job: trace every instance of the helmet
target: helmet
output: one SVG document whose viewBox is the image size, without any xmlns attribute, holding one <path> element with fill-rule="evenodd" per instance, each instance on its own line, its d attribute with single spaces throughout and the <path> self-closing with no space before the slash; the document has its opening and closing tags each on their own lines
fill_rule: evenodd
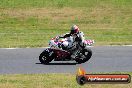
<svg viewBox="0 0 132 88">
<path fill-rule="evenodd" d="M 75 34 L 79 32 L 79 30 L 78 26 L 74 25 L 71 27 L 71 33 L 69 34 Z"/>
</svg>

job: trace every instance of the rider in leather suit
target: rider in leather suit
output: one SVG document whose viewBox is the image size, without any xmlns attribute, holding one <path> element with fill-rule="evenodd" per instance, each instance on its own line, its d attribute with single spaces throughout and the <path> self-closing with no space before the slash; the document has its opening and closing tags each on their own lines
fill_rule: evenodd
<svg viewBox="0 0 132 88">
<path fill-rule="evenodd" d="M 84 40 L 85 40 L 83 32 L 79 31 L 79 29 L 77 25 L 73 25 L 71 28 L 71 29 L 70 33 L 67 33 L 62 36 L 59 36 L 59 38 L 64 38 L 68 39 L 61 44 L 62 49 L 70 51 L 74 54 L 71 55 L 71 58 L 75 58 L 76 54 L 77 50 L 78 52 L 79 47 L 85 47 L 85 45 Z"/>
</svg>

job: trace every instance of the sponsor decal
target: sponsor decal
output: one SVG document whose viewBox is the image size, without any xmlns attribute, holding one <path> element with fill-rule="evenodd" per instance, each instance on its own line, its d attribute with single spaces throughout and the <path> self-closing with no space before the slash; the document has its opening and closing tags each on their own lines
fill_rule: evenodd
<svg viewBox="0 0 132 88">
<path fill-rule="evenodd" d="M 76 80 L 78 84 L 83 85 L 87 83 L 88 84 L 92 83 L 96 84 L 105 83 L 111 83 L 109 84 L 115 83 L 113 84 L 117 83 L 122 84 L 122 83 L 126 83 L 126 84 L 131 82 L 131 76 L 128 74 L 86 74 L 85 70 L 84 69 L 79 67 L 76 77 Z"/>
</svg>

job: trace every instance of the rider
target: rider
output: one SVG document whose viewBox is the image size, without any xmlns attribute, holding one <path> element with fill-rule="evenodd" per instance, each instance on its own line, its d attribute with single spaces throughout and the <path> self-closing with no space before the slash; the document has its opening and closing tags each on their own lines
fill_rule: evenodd
<svg viewBox="0 0 132 88">
<path fill-rule="evenodd" d="M 85 47 L 84 38 L 85 40 L 83 32 L 79 31 L 79 27 L 77 25 L 73 25 L 71 28 L 70 33 L 67 33 L 62 36 L 59 36 L 59 38 L 63 38 L 67 39 L 63 42 L 62 43 L 61 45 L 62 49 L 69 50 L 73 53 L 71 56 L 73 58 L 75 58 L 77 50 L 79 49 L 79 45 L 81 47 Z"/>
</svg>

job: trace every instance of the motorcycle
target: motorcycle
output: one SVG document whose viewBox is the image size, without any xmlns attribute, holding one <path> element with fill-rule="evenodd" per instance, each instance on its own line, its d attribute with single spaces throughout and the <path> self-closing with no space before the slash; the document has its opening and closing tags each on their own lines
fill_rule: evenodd
<svg viewBox="0 0 132 88">
<path fill-rule="evenodd" d="M 92 53 L 91 49 L 88 48 L 88 46 L 91 46 L 94 42 L 94 40 L 86 40 L 84 41 L 85 45 L 86 46 L 81 47 L 80 45 L 79 48 L 81 48 L 77 50 L 76 55 L 74 59 L 72 57 L 71 59 L 72 51 L 68 50 L 66 50 L 62 47 L 60 47 L 60 43 L 61 44 L 65 41 L 66 41 L 65 39 L 59 40 L 58 37 L 54 37 L 56 38 L 52 38 L 49 42 L 49 46 L 51 47 L 45 49 L 40 55 L 39 57 L 39 61 L 43 64 L 47 64 L 51 62 L 52 60 L 57 61 L 75 61 L 79 64 L 84 63 L 90 59 L 92 55 Z"/>
</svg>

